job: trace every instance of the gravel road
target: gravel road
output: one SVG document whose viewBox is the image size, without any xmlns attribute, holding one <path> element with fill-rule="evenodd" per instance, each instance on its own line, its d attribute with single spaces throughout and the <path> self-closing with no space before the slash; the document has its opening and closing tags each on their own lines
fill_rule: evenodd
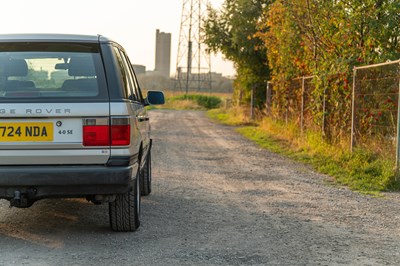
<svg viewBox="0 0 400 266">
<path fill-rule="evenodd" d="M 154 142 L 153 153 L 153 190 L 150 196 L 142 198 L 142 213 L 140 230 L 134 233 L 115 233 L 109 230 L 107 205 L 94 206 L 82 199 L 44 200 L 38 202 L 28 209 L 8 208 L 7 201 L 0 201 L 0 265 L 400 265 L 400 195 L 395 193 L 379 198 L 361 195 L 334 185 L 329 177 L 315 173 L 308 167 L 261 149 L 236 133 L 232 128 L 212 123 L 201 111 L 176 111 L 156 110 L 151 112 L 151 118 Z"/>
</svg>

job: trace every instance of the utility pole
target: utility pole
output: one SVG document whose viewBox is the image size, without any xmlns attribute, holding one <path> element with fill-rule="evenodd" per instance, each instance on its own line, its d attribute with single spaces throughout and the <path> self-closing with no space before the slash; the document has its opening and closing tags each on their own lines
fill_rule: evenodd
<svg viewBox="0 0 400 266">
<path fill-rule="evenodd" d="M 180 31 L 178 49 L 176 68 L 176 84 L 179 89 L 187 94 L 191 90 L 211 92 L 211 60 L 210 55 L 206 50 L 205 44 L 203 44 L 201 40 L 202 34 L 202 23 L 206 15 L 208 0 L 183 0 L 182 13 Z"/>
</svg>

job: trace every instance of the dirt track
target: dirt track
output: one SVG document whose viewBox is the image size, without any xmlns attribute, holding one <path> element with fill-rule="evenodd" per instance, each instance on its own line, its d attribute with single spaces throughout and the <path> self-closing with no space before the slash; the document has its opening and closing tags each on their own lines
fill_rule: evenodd
<svg viewBox="0 0 400 266">
<path fill-rule="evenodd" d="M 0 202 L 0 265 L 262 265 L 400 265 L 400 198 L 398 194 L 390 194 L 383 198 L 371 198 L 332 185 L 329 178 L 315 173 L 309 168 L 259 148 L 236 133 L 229 127 L 217 125 L 207 119 L 203 112 L 187 111 L 151 111 L 154 144 L 153 157 L 153 193 L 142 200 L 142 223 L 139 231 L 132 233 L 115 233 L 109 230 L 107 205 L 95 206 L 81 199 L 39 201 L 29 209 L 9 209 L 6 201 Z"/>
</svg>

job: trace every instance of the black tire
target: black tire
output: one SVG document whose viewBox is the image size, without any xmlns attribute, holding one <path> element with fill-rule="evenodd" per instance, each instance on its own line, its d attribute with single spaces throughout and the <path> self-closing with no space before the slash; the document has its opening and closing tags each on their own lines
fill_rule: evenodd
<svg viewBox="0 0 400 266">
<path fill-rule="evenodd" d="M 151 192 L 152 173 L 151 164 L 151 151 L 149 151 L 146 160 L 146 162 L 141 172 L 141 176 L 140 174 L 141 180 L 140 184 L 141 186 L 141 194 L 142 196 L 146 196 L 150 194 Z"/>
<path fill-rule="evenodd" d="M 139 228 L 140 224 L 140 204 L 141 206 L 140 197 L 140 189 L 139 185 L 140 181 L 140 175 L 137 176 L 134 181 L 134 185 L 131 191 L 122 194 L 118 194 L 114 202 L 109 203 L 109 213 L 110 223 L 111 229 L 117 232 L 131 232 L 135 231 Z"/>
</svg>

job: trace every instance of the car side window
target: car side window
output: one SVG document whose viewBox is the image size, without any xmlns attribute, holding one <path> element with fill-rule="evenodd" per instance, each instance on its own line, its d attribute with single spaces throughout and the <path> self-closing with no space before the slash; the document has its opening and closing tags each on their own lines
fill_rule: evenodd
<svg viewBox="0 0 400 266">
<path fill-rule="evenodd" d="M 119 50 L 121 57 L 123 61 L 124 67 L 126 71 L 127 79 L 128 77 L 128 82 L 130 85 L 132 92 L 132 96 L 131 94 L 130 100 L 141 102 L 139 97 L 138 96 L 135 82 L 134 81 L 134 80 L 131 68 L 130 69 L 130 64 L 126 56 L 122 50 Z"/>
<path fill-rule="evenodd" d="M 139 98 L 143 100 L 143 97 L 139 84 L 135 73 L 133 72 L 133 75 L 135 83 L 136 84 L 135 89 L 137 90 L 137 94 Z M 133 71 L 133 67 L 132 66 L 132 71 Z"/>
<path fill-rule="evenodd" d="M 131 99 L 136 98 L 133 93 L 132 84 L 130 76 L 129 69 L 126 68 L 126 64 L 123 59 L 118 48 L 113 46 L 114 52 L 118 62 L 119 68 L 123 83 L 123 97 L 126 99 L 133 100 Z"/>
<path fill-rule="evenodd" d="M 130 61 L 128 56 L 125 54 L 124 53 L 127 62 L 132 74 L 133 83 L 133 87 L 135 91 L 135 93 L 140 101 L 144 100 L 143 99 L 142 92 L 141 92 L 139 84 L 136 76 L 132 65 Z"/>
</svg>

